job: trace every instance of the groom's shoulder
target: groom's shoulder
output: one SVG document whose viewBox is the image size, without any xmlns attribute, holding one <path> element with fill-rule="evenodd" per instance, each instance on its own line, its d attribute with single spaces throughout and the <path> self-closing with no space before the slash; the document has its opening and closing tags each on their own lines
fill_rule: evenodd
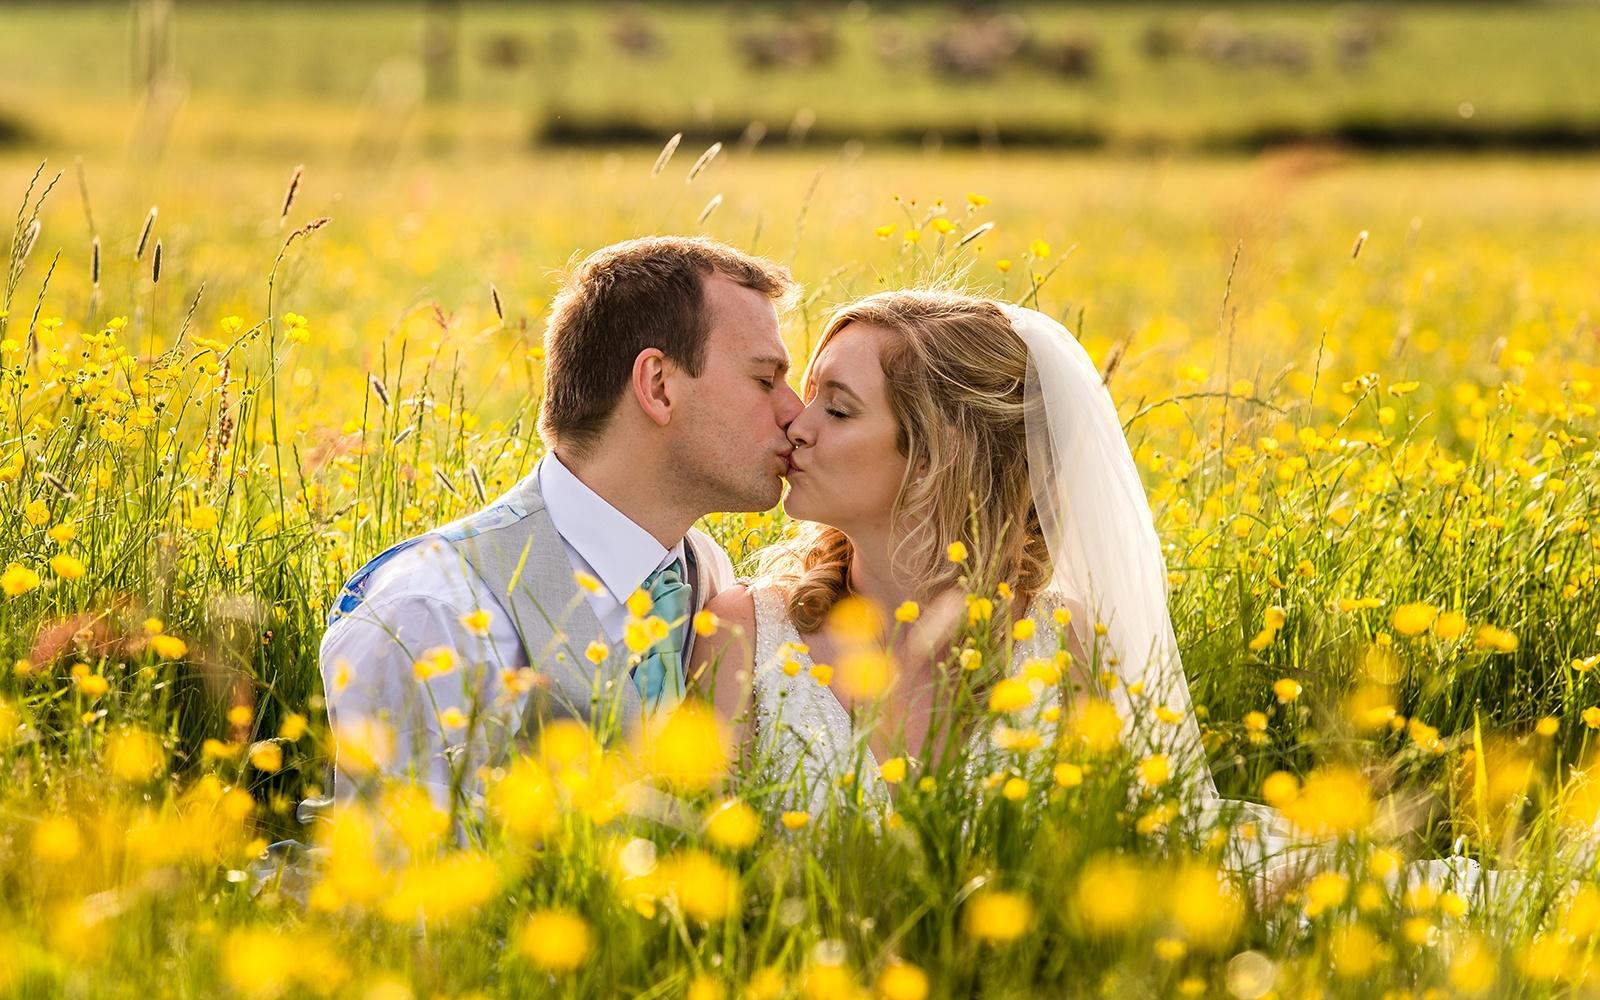
<svg viewBox="0 0 1600 1000">
<path fill-rule="evenodd" d="M 697 560 L 710 563 L 710 571 L 717 584 L 717 591 L 732 585 L 735 578 L 733 566 L 731 559 L 723 547 L 709 534 L 698 528 L 691 527 L 685 538 L 686 545 L 690 545 Z"/>
<path fill-rule="evenodd" d="M 348 619 L 360 608 L 371 615 L 386 609 L 432 605 L 455 609 L 468 609 L 475 607 L 483 586 L 482 580 L 453 540 L 435 532 L 428 532 L 398 544 L 374 560 L 345 586 L 348 595 L 354 584 L 359 589 L 348 609 L 341 607 L 333 617 L 330 628 Z"/>
</svg>

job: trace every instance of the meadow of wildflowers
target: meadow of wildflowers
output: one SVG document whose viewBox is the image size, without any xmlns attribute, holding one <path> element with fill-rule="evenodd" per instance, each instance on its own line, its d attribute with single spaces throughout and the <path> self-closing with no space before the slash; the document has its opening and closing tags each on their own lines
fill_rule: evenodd
<svg viewBox="0 0 1600 1000">
<path fill-rule="evenodd" d="M 0 818 L 0 995 L 836 997 L 982 995 L 1485 996 L 1589 993 L 1600 898 L 1585 837 L 1600 805 L 1589 771 L 1600 722 L 1595 473 L 1600 200 L 1585 160 L 1346 160 L 1322 153 L 1211 161 L 859 154 L 830 159 L 683 149 L 663 163 L 644 151 L 406 167 L 375 181 L 354 169 L 214 161 L 184 172 L 0 160 L 0 191 L 18 204 L 0 310 Z M 706 232 L 790 264 L 807 293 L 784 327 L 799 360 L 833 304 L 876 289 L 954 276 L 972 290 L 1036 302 L 1081 335 L 1119 402 L 1167 552 L 1175 625 L 1218 782 L 1228 795 L 1273 803 L 1326 857 L 1315 876 L 1267 894 L 1222 874 L 1221 834 L 1188 811 L 1180 775 L 1121 746 L 1108 704 L 1089 696 L 1041 729 L 1015 721 L 1066 673 L 1043 660 L 1020 683 L 999 683 L 1011 641 L 1005 592 L 974 594 L 959 656 L 963 684 L 986 691 L 968 721 L 999 754 L 974 774 L 959 760 L 884 763 L 892 808 L 872 810 L 847 782 L 829 811 L 803 812 L 738 756 L 706 712 L 686 708 L 639 746 L 600 746 L 585 729 L 561 725 L 488 774 L 485 812 L 449 814 L 404 785 L 301 827 L 295 806 L 324 792 L 330 754 L 315 653 L 334 589 L 373 552 L 497 496 L 537 460 L 542 318 L 560 269 L 576 251 L 655 231 Z M 738 565 L 787 529 L 775 512 L 708 519 Z M 1457 853 L 1523 876 L 1489 886 L 1419 878 L 1404 863 Z M 284 837 L 321 847 L 318 864 L 260 885 L 250 861 Z M 342 739 L 340 766 L 370 771 L 391 749 L 380 724 Z M 470 673 L 474 665 L 427 660 L 418 673 Z"/>
</svg>

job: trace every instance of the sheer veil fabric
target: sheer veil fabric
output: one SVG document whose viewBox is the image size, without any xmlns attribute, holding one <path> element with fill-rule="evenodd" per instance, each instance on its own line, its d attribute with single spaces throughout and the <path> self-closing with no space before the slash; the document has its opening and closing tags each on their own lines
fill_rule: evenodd
<svg viewBox="0 0 1600 1000">
<path fill-rule="evenodd" d="M 1169 754 L 1174 774 L 1188 778 L 1188 793 L 1203 825 L 1228 817 L 1236 824 L 1226 853 L 1229 867 L 1269 879 L 1286 870 L 1314 867 L 1323 856 L 1322 847 L 1298 837 L 1281 812 L 1262 804 L 1222 798 L 1217 791 L 1193 707 L 1170 616 L 1167 571 L 1148 500 L 1112 398 L 1088 353 L 1062 324 L 1037 310 L 1010 304 L 1000 304 L 1029 353 L 1025 409 L 1030 484 L 1053 568 L 1049 589 L 1073 597 L 1107 632 L 1090 651 L 1119 681 L 1109 693 L 1124 721 L 1124 739 L 1136 752 Z M 1468 892 L 1482 879 L 1493 887 L 1528 887 L 1518 872 L 1482 869 L 1472 858 L 1456 856 L 1407 864 L 1407 874 L 1433 881 L 1448 880 Z M 1178 715 L 1174 723 L 1157 722 L 1152 713 L 1162 705 Z M 1254 828 L 1249 838 L 1238 834 L 1246 822 Z M 1137 702 L 1129 686 L 1141 691 Z"/>
<path fill-rule="evenodd" d="M 1030 485 L 1052 564 L 1051 590 L 1070 595 L 1106 628 L 1090 651 L 1119 681 L 1108 693 L 1123 718 L 1125 739 L 1139 752 L 1168 754 L 1174 774 L 1188 777 L 1190 797 L 1207 820 L 1228 809 L 1256 826 L 1255 837 L 1232 845 L 1233 862 L 1240 866 L 1273 859 L 1286 864 L 1287 824 L 1269 806 L 1220 798 L 1207 760 L 1170 617 L 1166 567 L 1147 498 L 1114 403 L 1094 363 L 1074 336 L 1057 321 L 1034 309 L 1004 303 L 1001 307 L 1029 351 L 1025 412 Z M 1164 706 L 1179 716 L 1175 723 L 1158 723 L 1152 715 L 1155 706 Z"/>
</svg>

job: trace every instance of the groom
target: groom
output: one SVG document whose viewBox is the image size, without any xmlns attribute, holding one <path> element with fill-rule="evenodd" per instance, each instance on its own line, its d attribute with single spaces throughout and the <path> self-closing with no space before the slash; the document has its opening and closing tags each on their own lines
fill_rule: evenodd
<svg viewBox="0 0 1600 1000">
<path fill-rule="evenodd" d="M 710 511 L 766 511 L 779 501 L 790 449 L 785 429 L 803 405 L 785 380 L 789 357 L 779 335 L 777 307 L 790 299 L 796 286 L 783 268 L 706 238 L 650 237 L 607 246 L 581 262 L 553 303 L 546 333 L 546 372 L 539 428 L 549 450 L 530 474 L 484 509 L 398 544 L 373 558 L 348 581 L 336 601 L 320 653 L 331 728 L 346 754 L 381 731 L 393 746 L 373 755 L 379 775 L 415 780 L 443 808 L 474 797 L 476 769 L 518 734 L 533 735 L 549 719 L 571 718 L 593 725 L 602 736 L 633 733 L 646 713 L 671 710 L 682 697 L 695 611 L 732 580 L 732 564 L 717 543 L 691 525 Z M 665 636 L 642 650 L 637 617 L 629 635 L 629 596 L 648 593 L 652 614 L 672 623 Z M 335 799 L 356 793 L 354 767 L 336 767 Z"/>
</svg>

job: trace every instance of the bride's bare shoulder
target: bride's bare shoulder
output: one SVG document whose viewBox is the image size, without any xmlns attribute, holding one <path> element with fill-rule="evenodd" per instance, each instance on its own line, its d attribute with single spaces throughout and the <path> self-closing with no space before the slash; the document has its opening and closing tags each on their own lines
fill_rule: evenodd
<svg viewBox="0 0 1600 1000">
<path fill-rule="evenodd" d="M 705 609 L 713 613 L 720 622 L 734 625 L 753 626 L 755 618 L 755 599 L 751 591 L 752 581 L 746 580 L 739 580 L 732 585 L 719 591 L 708 600 Z"/>
</svg>

